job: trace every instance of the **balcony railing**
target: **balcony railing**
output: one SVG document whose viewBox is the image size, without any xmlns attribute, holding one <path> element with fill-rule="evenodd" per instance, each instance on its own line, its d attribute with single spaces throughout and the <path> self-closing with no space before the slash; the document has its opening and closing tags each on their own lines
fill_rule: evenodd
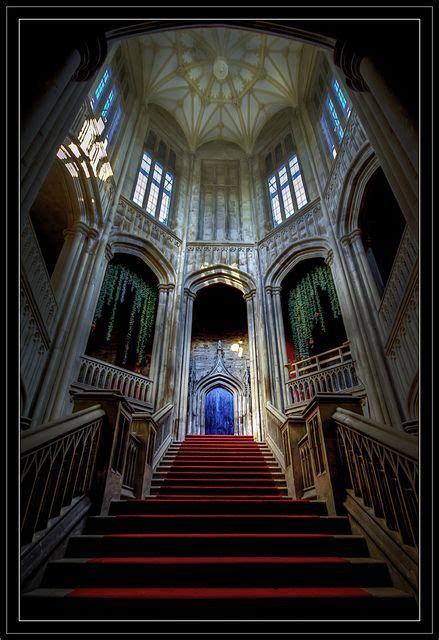
<svg viewBox="0 0 439 640">
<path fill-rule="evenodd" d="M 349 342 L 345 342 L 339 347 L 332 349 L 309 358 L 287 364 L 290 379 L 287 383 L 289 401 L 293 404 L 305 402 L 313 398 L 316 393 L 327 392 L 337 392 L 356 389 L 360 386 L 350 348 Z"/>
<path fill-rule="evenodd" d="M 128 398 L 146 404 L 149 400 L 149 390 L 152 385 L 152 381 L 144 376 L 104 362 L 88 356 L 82 356 L 80 370 L 77 383 L 84 389 L 109 389 L 119 391 Z"/>
</svg>

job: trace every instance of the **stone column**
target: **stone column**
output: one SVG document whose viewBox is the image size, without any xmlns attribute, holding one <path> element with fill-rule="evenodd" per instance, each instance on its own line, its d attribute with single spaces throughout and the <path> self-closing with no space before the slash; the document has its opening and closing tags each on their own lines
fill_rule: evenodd
<svg viewBox="0 0 439 640">
<path fill-rule="evenodd" d="M 72 283 L 72 274 L 74 273 L 78 263 L 85 239 L 86 239 L 89 231 L 87 225 L 80 221 L 74 226 L 65 230 L 64 233 L 65 240 L 54 270 L 51 279 L 51 285 L 59 306 L 62 307 L 66 295 L 69 287 Z"/>
<path fill-rule="evenodd" d="M 82 304 L 84 293 L 87 289 L 87 280 L 92 268 L 93 258 L 93 252 L 96 246 L 97 232 L 93 229 L 88 229 L 84 236 L 74 264 L 70 268 L 71 277 L 62 298 L 62 304 L 58 308 L 57 321 L 52 348 L 44 379 L 41 386 L 33 414 L 33 424 L 49 421 L 63 415 L 58 408 L 64 404 L 66 391 L 65 386 L 66 375 L 65 371 L 72 366 L 71 360 L 72 356 L 72 342 L 76 343 L 83 337 L 75 331 Z M 81 226 L 78 231 L 82 234 L 85 229 Z M 86 326 L 90 327 L 90 321 Z"/>
<path fill-rule="evenodd" d="M 277 331 L 274 306 L 273 303 L 273 288 L 267 285 L 266 290 L 267 312 L 267 334 L 269 349 L 270 379 L 270 385 L 273 405 L 283 411 L 281 383 L 281 363 L 279 355 L 279 337 Z"/>
<path fill-rule="evenodd" d="M 77 50 L 72 49 L 65 56 L 65 61 L 59 65 L 57 70 L 51 78 L 45 78 L 44 85 L 49 85 L 51 89 L 42 93 L 22 125 L 21 138 L 21 198 L 20 215 L 23 222 L 41 187 L 54 160 L 57 150 L 65 138 L 74 119 L 89 91 L 96 75 L 107 56 L 107 43 L 105 37 L 102 35 L 94 38 L 83 38 Z"/>
<path fill-rule="evenodd" d="M 250 379 L 252 410 L 252 427 L 253 437 L 258 441 L 263 441 L 263 437 L 261 420 L 262 408 L 260 394 L 259 363 L 257 339 L 257 329 L 258 325 L 256 315 L 255 303 L 256 291 L 253 290 L 243 295 L 247 305 L 248 330 L 250 358 Z"/>
<path fill-rule="evenodd" d="M 281 297 L 281 287 L 273 287 L 273 292 L 274 314 L 276 326 L 276 333 L 279 357 L 280 365 L 281 399 L 282 398 L 284 408 L 288 403 L 286 383 L 289 379 L 288 369 L 284 366 L 287 364 L 288 358 L 286 349 L 285 334 Z"/>
<path fill-rule="evenodd" d="M 419 217 L 418 204 L 418 136 L 413 123 L 394 96 L 371 59 L 360 55 L 350 43 L 338 41 L 334 51 L 334 63 L 342 69 L 345 75 L 350 98 L 376 154 L 414 237 L 417 237 Z"/>
<path fill-rule="evenodd" d="M 381 332 L 378 327 L 378 316 L 374 301 L 370 299 L 367 284 L 364 279 L 357 252 L 358 248 L 354 249 L 353 244 L 358 241 L 359 235 L 356 233 L 347 235 L 341 239 L 352 291 L 354 306 L 354 310 L 360 334 L 353 337 L 359 349 L 358 356 L 359 364 L 366 378 L 365 383 L 366 390 L 371 404 L 372 417 L 378 421 L 390 425 L 395 428 L 401 428 L 401 411 L 398 400 L 388 368 L 388 364 L 382 347 Z"/>
<path fill-rule="evenodd" d="M 150 375 L 154 385 L 154 404 L 156 411 L 169 399 L 167 391 L 169 387 L 168 373 L 169 357 L 169 345 L 171 329 L 172 308 L 174 284 L 158 284 L 159 296 L 155 326 L 155 333 L 151 360 L 152 364 Z"/>
<path fill-rule="evenodd" d="M 184 289 L 184 319 L 182 329 L 181 356 L 181 360 L 179 382 L 179 386 L 177 394 L 178 401 L 177 406 L 177 423 L 175 431 L 176 439 L 180 441 L 184 439 L 186 432 L 187 423 L 189 368 L 191 345 L 193 302 L 196 296 L 196 294 L 188 289 Z"/>
</svg>

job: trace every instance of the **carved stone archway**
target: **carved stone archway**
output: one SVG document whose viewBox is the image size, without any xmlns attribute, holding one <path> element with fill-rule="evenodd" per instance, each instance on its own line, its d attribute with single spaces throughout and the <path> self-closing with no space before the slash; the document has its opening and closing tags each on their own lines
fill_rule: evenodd
<svg viewBox="0 0 439 640">
<path fill-rule="evenodd" d="M 243 374 L 241 379 L 231 373 L 226 366 L 224 360 L 224 351 L 219 340 L 218 344 L 216 361 L 211 371 L 197 380 L 190 371 L 189 386 L 188 433 L 195 435 L 205 434 L 205 402 L 207 394 L 215 388 L 220 387 L 230 392 L 233 396 L 234 418 L 234 435 L 251 435 L 251 403 L 249 379 L 249 372 L 247 364 L 243 363 Z"/>
</svg>

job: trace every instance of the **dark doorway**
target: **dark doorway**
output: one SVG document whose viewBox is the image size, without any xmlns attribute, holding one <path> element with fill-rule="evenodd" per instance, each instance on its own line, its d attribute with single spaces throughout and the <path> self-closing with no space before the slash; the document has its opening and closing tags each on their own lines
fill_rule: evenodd
<svg viewBox="0 0 439 640">
<path fill-rule="evenodd" d="M 234 435 L 234 419 L 233 396 L 231 392 L 221 387 L 216 387 L 206 394 L 205 403 L 205 435 Z"/>
</svg>

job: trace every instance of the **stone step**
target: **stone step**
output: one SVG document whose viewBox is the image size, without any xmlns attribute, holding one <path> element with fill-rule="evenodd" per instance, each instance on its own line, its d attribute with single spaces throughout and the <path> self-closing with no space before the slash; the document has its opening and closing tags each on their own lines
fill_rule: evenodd
<svg viewBox="0 0 439 640">
<path fill-rule="evenodd" d="M 296 500 L 275 498 L 261 500 L 256 498 L 249 500 L 237 500 L 232 498 L 224 499 L 219 498 L 214 501 L 207 497 L 198 500 L 181 498 L 177 500 L 156 498 L 150 498 L 142 500 L 115 500 L 110 503 L 109 515 L 126 514 L 159 513 L 188 513 L 207 514 L 212 513 L 219 514 L 223 513 L 227 514 L 234 513 L 244 514 L 249 513 L 263 514 L 267 513 L 284 514 L 305 514 L 327 515 L 326 501 Z"/>
</svg>

